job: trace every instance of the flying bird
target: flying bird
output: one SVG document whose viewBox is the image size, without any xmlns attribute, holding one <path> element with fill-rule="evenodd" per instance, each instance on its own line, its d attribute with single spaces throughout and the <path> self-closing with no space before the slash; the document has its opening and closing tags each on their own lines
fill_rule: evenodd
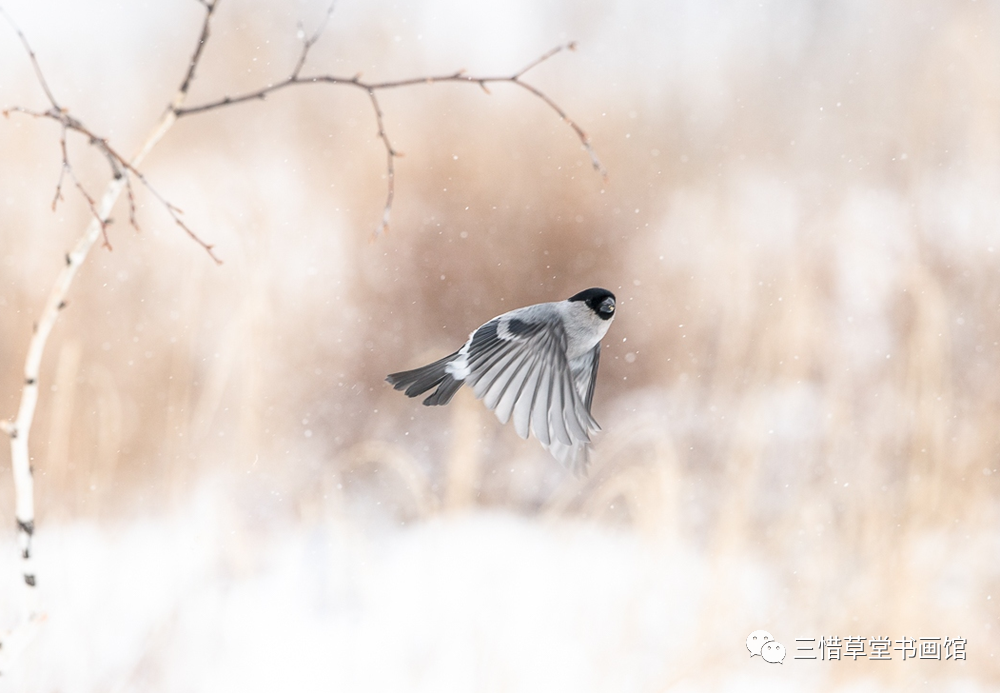
<svg viewBox="0 0 1000 693">
<path fill-rule="evenodd" d="M 590 413 L 603 340 L 615 316 L 616 300 L 613 292 L 600 288 L 590 288 L 560 302 L 543 303 L 516 309 L 494 318 L 472 332 L 468 340 L 458 351 L 421 368 L 390 374 L 386 380 L 397 390 L 404 390 L 407 396 L 416 397 L 436 387 L 422 403 L 428 406 L 446 405 L 464 383 L 472 387 L 475 394 L 505 424 L 512 418 L 517 435 L 526 440 L 530 431 L 553 456 L 576 474 L 583 474 L 588 462 L 591 433 L 601 429 Z"/>
</svg>

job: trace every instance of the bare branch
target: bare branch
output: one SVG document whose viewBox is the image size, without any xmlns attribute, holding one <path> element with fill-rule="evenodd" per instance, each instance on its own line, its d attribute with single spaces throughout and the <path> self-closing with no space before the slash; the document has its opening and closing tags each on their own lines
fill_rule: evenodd
<svg viewBox="0 0 1000 693">
<path fill-rule="evenodd" d="M 586 132 L 550 97 L 538 88 L 522 80 L 525 74 L 564 50 L 575 50 L 576 42 L 559 45 L 544 53 L 513 74 L 505 76 L 470 76 L 463 70 L 443 75 L 418 77 L 392 81 L 370 82 L 362 80 L 360 74 L 350 77 L 331 75 L 319 75 L 303 77 L 300 73 L 310 48 L 319 38 L 333 9 L 332 4 L 318 30 L 308 39 L 304 41 L 303 50 L 298 62 L 288 78 L 253 91 L 235 96 L 227 96 L 199 105 L 173 110 L 178 118 L 205 112 L 250 101 L 263 100 L 269 95 L 289 87 L 311 84 L 344 85 L 364 90 L 372 104 L 378 128 L 378 137 L 382 140 L 387 152 L 386 172 L 388 183 L 387 201 L 381 221 L 375 231 L 375 237 L 387 230 L 394 196 L 394 158 L 400 155 L 393 150 L 384 126 L 383 114 L 376 96 L 376 91 L 413 86 L 452 82 L 476 84 L 487 94 L 491 93 L 487 85 L 494 83 L 511 83 L 523 88 L 549 106 L 573 131 L 590 158 L 593 167 L 602 177 L 607 178 L 607 171 L 597 155 Z"/>
<path fill-rule="evenodd" d="M 103 241 L 102 245 L 109 250 L 113 250 L 107 231 L 107 227 L 110 223 L 109 219 L 102 215 L 97 208 L 97 204 L 93 198 L 86 190 L 75 174 L 71 166 L 66 165 L 63 170 L 68 171 L 73 181 L 75 186 L 84 198 L 88 205 L 94 219 L 100 226 Z"/>
<path fill-rule="evenodd" d="M 540 56 L 513 75 L 513 79 L 518 79 L 529 71 L 548 60 L 564 50 L 576 51 L 576 42 L 569 42 L 569 43 L 556 46 Z"/>
<path fill-rule="evenodd" d="M 563 111 L 552 99 L 535 87 L 515 78 L 514 83 L 530 92 L 552 108 L 560 117 L 576 134 L 580 140 L 583 147 L 590 157 L 594 170 L 601 174 L 605 180 L 608 176 L 607 170 L 603 165 L 592 146 L 589 137 L 582 128 Z"/>
<path fill-rule="evenodd" d="M 394 150 L 384 128 L 383 115 L 374 90 L 369 90 L 368 92 L 375 115 L 378 128 L 378 136 L 382 141 L 386 149 L 387 165 L 387 197 L 381 223 L 375 230 L 373 237 L 377 237 L 388 230 L 394 195 L 394 159 L 401 155 Z"/>
<path fill-rule="evenodd" d="M 56 109 L 60 108 L 42 72 L 36 56 L 31 46 L 26 37 L 18 26 L 4 9 L 0 6 L 0 13 L 17 34 L 28 55 L 37 79 L 47 98 L 52 107 Z"/>
<path fill-rule="evenodd" d="M 55 201 L 62 198 L 61 191 L 64 175 L 68 173 L 77 188 L 85 199 L 96 221 L 101 227 L 104 248 L 112 248 L 107 232 L 108 217 L 98 214 L 95 200 L 85 189 L 77 177 L 69 160 L 65 134 L 68 131 L 76 132 L 86 138 L 89 144 L 93 146 L 108 159 L 115 179 L 124 178 L 129 205 L 130 222 L 136 230 L 141 231 L 137 221 L 134 190 L 131 181 L 131 175 L 139 180 L 144 188 L 154 196 L 165 208 L 179 228 L 200 245 L 217 264 L 223 262 L 214 254 L 213 246 L 202 239 L 180 219 L 177 208 L 166 200 L 140 171 L 104 139 L 92 132 L 78 120 L 70 116 L 68 112 L 54 109 L 43 112 L 38 112 L 14 106 L 9 112 L 22 113 L 32 117 L 54 120 L 61 125 L 61 137 L 62 169 L 56 191 Z M 171 118 L 173 111 L 168 110 Z"/>
<path fill-rule="evenodd" d="M 201 33 L 194 52 L 189 62 L 188 69 L 171 107 L 175 107 L 184 101 L 195 75 L 196 70 L 200 62 L 204 48 L 210 36 L 210 24 L 212 17 L 218 6 L 220 0 L 197 0 L 207 9 L 203 22 Z"/>
<path fill-rule="evenodd" d="M 235 96 L 227 96 L 200 105 L 174 109 L 178 118 L 255 100 L 260 100 L 273 93 L 291 86 L 317 83 L 352 86 L 367 91 L 374 91 L 429 84 L 453 82 L 476 83 L 484 87 L 487 83 L 514 82 L 521 84 L 520 77 L 527 71 L 533 68 L 574 44 L 566 44 L 550 50 L 513 75 L 499 76 L 470 76 L 463 70 L 441 75 L 433 75 L 381 82 L 369 82 L 362 80 L 360 74 L 350 77 L 331 75 L 318 75 L 305 77 L 293 74 L 286 79 L 247 93 Z"/>
<path fill-rule="evenodd" d="M 39 82 L 51 104 L 51 108 L 43 112 L 35 111 L 21 107 L 13 107 L 2 111 L 5 116 L 12 112 L 57 121 L 61 126 L 60 143 L 62 158 L 62 166 L 52 205 L 54 211 L 61 197 L 64 178 L 67 173 L 87 203 L 95 220 L 100 226 L 104 248 L 112 249 L 107 230 L 108 218 L 99 214 L 94 198 L 88 193 L 75 174 L 69 159 L 66 143 L 66 133 L 71 130 L 83 136 L 108 159 L 115 179 L 125 176 L 125 185 L 129 206 L 130 223 L 136 231 L 140 231 L 136 214 L 135 192 L 128 174 L 133 174 L 165 207 L 175 223 L 203 248 L 218 265 L 222 263 L 213 251 L 213 246 L 200 238 L 179 217 L 177 208 L 170 204 L 128 160 L 111 147 L 107 140 L 92 132 L 66 110 L 60 107 L 50 89 L 29 42 L 11 17 L 0 6 L 0 12 L 18 35 L 24 46 Z M 200 35 L 183 81 L 168 110 L 171 118 L 175 117 L 174 112 L 184 101 L 202 56 L 204 48 L 210 36 L 210 23 L 213 15 L 218 6 L 219 0 L 199 0 L 206 10 Z M 136 158 L 145 155 L 143 150 Z"/>
<path fill-rule="evenodd" d="M 129 170 L 133 174 L 138 177 L 148 191 L 162 203 L 174 221 L 176 225 L 182 229 L 191 239 L 203 248 L 216 264 L 220 265 L 224 263 L 214 252 L 214 245 L 206 242 L 195 233 L 181 218 L 182 210 L 169 202 L 154 188 L 150 185 L 143 175 L 129 165 Z"/>
<path fill-rule="evenodd" d="M 62 164 L 52 205 L 53 212 L 55 211 L 58 200 L 62 199 L 61 190 L 65 175 L 68 173 L 74 184 L 86 201 L 93 216 L 101 226 L 104 247 L 111 251 L 112 247 L 107 232 L 108 221 L 99 214 L 93 197 L 89 194 L 76 175 L 70 163 L 66 142 L 67 125 L 63 122 L 60 135 L 60 146 L 62 158 Z"/>
<path fill-rule="evenodd" d="M 126 172 L 125 177 L 127 199 L 129 206 L 129 219 L 130 225 L 138 232 L 142 232 L 137 220 L 135 195 L 130 176 Z"/>
<path fill-rule="evenodd" d="M 63 157 L 63 164 L 60 169 L 60 172 L 56 187 L 54 197 L 51 206 L 52 211 L 55 212 L 59 201 L 64 199 L 61 192 L 64 179 L 68 166 L 66 152 L 66 128 L 62 127 L 60 134 L 60 146 Z"/>
<path fill-rule="evenodd" d="M 325 14 L 315 32 L 308 38 L 305 37 L 304 30 L 300 23 L 299 30 L 299 36 L 303 38 L 303 48 L 298 60 L 291 74 L 292 78 L 297 78 L 305 64 L 309 52 L 314 44 L 319 40 L 325 29 L 335 9 L 336 2 L 331 2 Z"/>
</svg>

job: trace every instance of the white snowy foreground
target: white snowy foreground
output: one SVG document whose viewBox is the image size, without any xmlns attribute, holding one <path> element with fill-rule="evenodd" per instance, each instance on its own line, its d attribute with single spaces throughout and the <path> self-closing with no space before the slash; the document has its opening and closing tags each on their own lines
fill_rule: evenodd
<svg viewBox="0 0 1000 693">
<path fill-rule="evenodd" d="M 17 668 L 0 682 L 0 690 L 47 691 L 569 691 L 804 690 L 879 690 L 917 683 L 933 672 L 941 690 L 981 691 L 966 663 L 888 662 L 890 679 L 858 677 L 865 663 L 793 661 L 796 616 L 782 608 L 782 590 L 772 589 L 769 570 L 749 561 L 711 560 L 697 550 L 634 532 L 580 521 L 476 511 L 396 527 L 338 519 L 257 527 L 252 533 L 228 515 L 218 494 L 206 493 L 178 516 L 112 526 L 85 523 L 43 528 L 38 535 L 38 574 L 48 618 L 40 636 Z M 784 664 L 768 664 L 745 650 L 747 633 L 769 629 L 790 651 Z M 2 605 L 6 615 L 14 608 L 12 580 L 4 576 Z M 3 555 L 3 576 L 15 575 L 13 556 Z"/>
</svg>

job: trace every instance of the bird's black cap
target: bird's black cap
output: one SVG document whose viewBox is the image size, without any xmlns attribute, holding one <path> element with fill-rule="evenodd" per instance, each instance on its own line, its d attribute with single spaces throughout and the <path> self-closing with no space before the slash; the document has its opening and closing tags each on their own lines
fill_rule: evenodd
<svg viewBox="0 0 1000 693">
<path fill-rule="evenodd" d="M 594 287 L 580 292 L 569 298 L 568 301 L 573 302 L 580 301 L 584 302 L 599 316 L 604 319 L 609 319 L 614 313 L 616 299 L 613 293 L 608 290 Z"/>
</svg>

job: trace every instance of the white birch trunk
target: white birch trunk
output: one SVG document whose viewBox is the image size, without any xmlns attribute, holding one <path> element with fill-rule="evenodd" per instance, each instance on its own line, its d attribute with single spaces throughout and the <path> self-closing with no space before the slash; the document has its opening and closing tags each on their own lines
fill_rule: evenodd
<svg viewBox="0 0 1000 693">
<path fill-rule="evenodd" d="M 0 673 L 5 672 L 19 652 L 29 644 L 43 619 L 38 606 L 36 591 L 36 578 L 32 557 L 32 543 L 35 516 L 33 486 L 33 474 L 29 445 L 29 438 L 38 400 L 40 367 L 48 340 L 76 274 L 90 251 L 102 234 L 102 222 L 106 222 L 126 185 L 126 173 L 108 183 L 96 207 L 96 213 L 73 248 L 65 257 L 64 264 L 49 294 L 31 339 L 25 361 L 23 386 L 19 408 L 14 421 L 2 421 L 0 427 L 10 438 L 12 471 L 14 476 L 15 510 L 23 583 L 23 617 L 21 625 L 0 640 Z M 183 100 L 185 93 L 179 93 L 130 162 L 135 169 L 176 121 L 175 109 Z"/>
</svg>

